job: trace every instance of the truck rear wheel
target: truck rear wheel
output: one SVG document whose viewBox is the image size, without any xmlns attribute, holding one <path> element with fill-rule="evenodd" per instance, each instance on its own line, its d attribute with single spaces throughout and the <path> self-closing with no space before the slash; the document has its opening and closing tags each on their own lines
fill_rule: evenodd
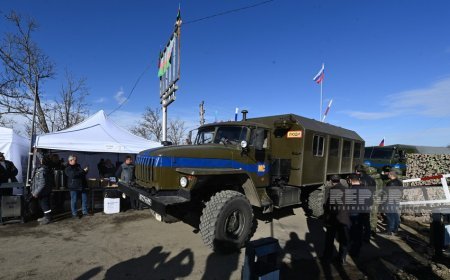
<svg viewBox="0 0 450 280">
<path fill-rule="evenodd" d="M 215 251 L 228 252 L 237 250 L 243 247 L 250 238 L 252 233 L 253 215 L 252 207 L 246 197 L 237 191 L 225 190 L 214 195 L 206 204 L 200 219 L 200 232 L 204 243 Z"/>
<path fill-rule="evenodd" d="M 308 211 L 311 216 L 315 217 L 319 217 L 323 215 L 324 213 L 323 205 L 324 201 L 325 193 L 325 185 L 323 185 L 309 193 L 308 199 L 307 201 Z"/>
</svg>

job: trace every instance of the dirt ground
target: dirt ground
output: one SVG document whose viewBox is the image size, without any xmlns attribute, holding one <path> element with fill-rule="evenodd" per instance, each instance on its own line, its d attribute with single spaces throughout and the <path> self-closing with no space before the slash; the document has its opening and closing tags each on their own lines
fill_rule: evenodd
<svg viewBox="0 0 450 280">
<path fill-rule="evenodd" d="M 147 209 L 142 211 L 129 211 L 111 215 L 100 213 L 80 219 L 62 218 L 46 226 L 40 226 L 35 221 L 22 224 L 9 224 L 0 226 L 0 279 L 240 279 L 245 252 L 223 255 L 214 253 L 204 246 L 199 233 L 185 223 L 166 224 L 156 221 Z M 431 261 L 431 252 L 427 245 L 427 224 L 410 219 L 404 221 L 400 235 L 396 237 L 377 236 L 364 246 L 360 258 L 356 260 L 349 259 L 349 264 L 342 266 L 320 262 L 318 257 L 323 249 L 324 231 L 321 221 L 305 217 L 302 208 L 297 208 L 291 213 L 279 213 L 279 218 L 269 222 L 259 221 L 258 229 L 252 240 L 269 236 L 273 236 L 279 240 L 282 251 L 280 255 L 281 265 L 281 279 L 450 279 L 450 273 L 447 265 L 442 262 Z"/>
</svg>

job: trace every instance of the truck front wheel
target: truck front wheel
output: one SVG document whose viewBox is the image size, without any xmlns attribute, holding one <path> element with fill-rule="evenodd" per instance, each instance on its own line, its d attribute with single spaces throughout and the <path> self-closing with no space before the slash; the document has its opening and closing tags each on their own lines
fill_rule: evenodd
<svg viewBox="0 0 450 280">
<path fill-rule="evenodd" d="M 227 252 L 237 250 L 243 247 L 250 238 L 252 233 L 253 213 L 251 205 L 245 196 L 237 191 L 225 190 L 213 195 L 204 207 L 200 221 L 200 232 L 204 243 L 215 251 Z"/>
</svg>

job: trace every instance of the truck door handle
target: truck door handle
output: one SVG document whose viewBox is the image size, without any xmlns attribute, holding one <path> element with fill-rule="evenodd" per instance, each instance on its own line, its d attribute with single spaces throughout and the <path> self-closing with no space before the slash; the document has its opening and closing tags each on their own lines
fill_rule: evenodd
<svg viewBox="0 0 450 280">
<path fill-rule="evenodd" d="M 292 155 L 301 155 L 301 152 L 292 152 Z"/>
</svg>

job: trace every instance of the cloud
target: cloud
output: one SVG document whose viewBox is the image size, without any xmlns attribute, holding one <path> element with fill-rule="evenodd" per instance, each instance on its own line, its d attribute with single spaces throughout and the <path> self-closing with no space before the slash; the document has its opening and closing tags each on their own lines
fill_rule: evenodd
<svg viewBox="0 0 450 280">
<path fill-rule="evenodd" d="M 387 112 L 370 112 L 352 111 L 344 111 L 350 116 L 358 119 L 365 120 L 378 120 L 392 117 L 397 115 L 397 113 Z"/>
<path fill-rule="evenodd" d="M 99 98 L 93 101 L 95 103 L 104 103 L 106 99 L 104 97 L 100 97 L 102 98 Z"/>
<path fill-rule="evenodd" d="M 142 112 L 133 112 L 117 110 L 113 114 L 108 117 L 116 123 L 116 124 L 125 129 L 129 129 L 137 125 L 142 118 Z"/>
<path fill-rule="evenodd" d="M 119 105 L 120 105 L 127 101 L 127 98 L 123 95 L 125 94 L 123 90 L 123 88 L 119 88 L 121 89 L 114 95 L 114 99 L 116 100 Z"/>
<path fill-rule="evenodd" d="M 450 104 L 450 77 L 449 77 L 436 82 L 429 87 L 401 92 L 388 96 L 385 100 L 384 104 L 378 104 L 386 110 L 377 112 L 345 111 L 346 114 L 357 119 L 368 120 L 378 120 L 400 115 L 420 115 L 430 117 L 443 117 L 450 116 L 450 110 L 448 110 L 448 104 Z"/>
</svg>

